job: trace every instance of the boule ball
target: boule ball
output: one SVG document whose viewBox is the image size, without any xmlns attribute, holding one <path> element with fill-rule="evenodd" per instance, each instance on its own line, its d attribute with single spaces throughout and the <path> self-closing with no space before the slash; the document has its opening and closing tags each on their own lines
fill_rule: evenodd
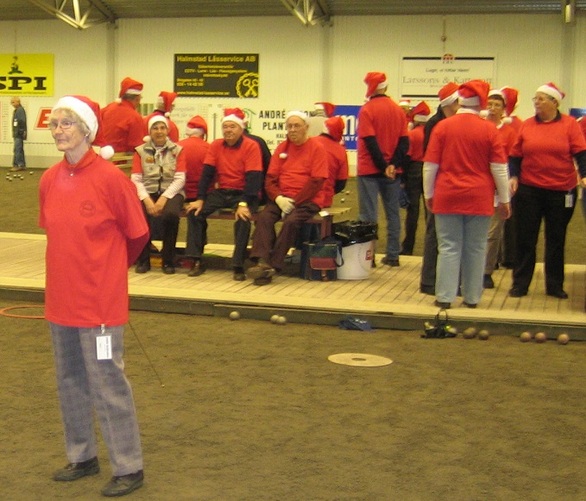
<svg viewBox="0 0 586 501">
<path fill-rule="evenodd" d="M 465 329 L 462 334 L 464 339 L 471 339 L 475 337 L 477 333 L 477 329 L 474 327 L 469 327 Z"/>
<path fill-rule="evenodd" d="M 547 337 L 545 333 L 543 332 L 538 332 L 537 334 L 536 332 L 535 338 L 534 338 L 537 343 L 544 343 L 547 341 Z"/>
<path fill-rule="evenodd" d="M 276 324 L 277 324 L 279 319 L 279 315 L 275 314 L 273 315 L 272 315 L 270 319 L 271 323 Z"/>
<path fill-rule="evenodd" d="M 240 318 L 240 313 L 237 311 L 231 311 L 229 315 L 230 320 L 239 320 Z"/>
<path fill-rule="evenodd" d="M 563 345 L 567 345 L 570 340 L 570 339 L 569 335 L 565 333 L 561 333 L 557 338 L 557 340 L 558 344 Z"/>
<path fill-rule="evenodd" d="M 490 335 L 488 330 L 487 329 L 483 329 L 478 332 L 478 338 L 481 340 L 488 340 Z"/>
<path fill-rule="evenodd" d="M 345 198 L 341 198 L 340 201 L 341 203 L 345 203 Z"/>
<path fill-rule="evenodd" d="M 519 337 L 520 341 L 524 343 L 529 342 L 532 338 L 531 332 L 525 331 L 521 333 Z"/>
<path fill-rule="evenodd" d="M 283 325 L 287 323 L 287 320 L 285 316 L 279 316 L 276 324 Z"/>
</svg>

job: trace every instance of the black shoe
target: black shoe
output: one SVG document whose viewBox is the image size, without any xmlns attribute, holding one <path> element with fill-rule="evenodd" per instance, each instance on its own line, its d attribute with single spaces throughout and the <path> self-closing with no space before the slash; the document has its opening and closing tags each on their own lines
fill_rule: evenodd
<svg viewBox="0 0 586 501">
<path fill-rule="evenodd" d="M 468 303 L 464 301 L 462 304 L 467 307 L 473 309 L 477 307 L 477 304 L 475 303 Z"/>
<path fill-rule="evenodd" d="M 108 497 L 114 497 L 123 496 L 130 493 L 139 488 L 143 485 L 144 476 L 143 474 L 143 470 L 140 470 L 132 474 L 112 477 L 109 483 L 101 491 L 102 495 Z"/>
<path fill-rule="evenodd" d="M 195 277 L 199 276 L 205 272 L 205 268 L 202 263 L 201 260 L 195 260 L 188 274 L 189 277 Z"/>
<path fill-rule="evenodd" d="M 486 289 L 494 289 L 495 285 L 493 280 L 490 274 L 485 274 L 483 280 L 483 288 Z"/>
<path fill-rule="evenodd" d="M 435 295 L 435 286 L 433 286 L 421 284 L 420 287 L 420 292 L 426 294 L 431 295 Z"/>
<path fill-rule="evenodd" d="M 149 263 L 138 263 L 135 268 L 135 272 L 141 274 L 148 272 L 150 269 L 151 268 Z"/>
<path fill-rule="evenodd" d="M 83 462 L 77 463 L 70 463 L 62 469 L 56 471 L 53 475 L 53 480 L 58 481 L 73 481 L 83 477 L 98 474 L 100 469 L 97 457 L 95 457 Z"/>
<path fill-rule="evenodd" d="M 391 267 L 398 267 L 400 266 L 399 259 L 392 259 L 385 256 L 381 260 L 382 263 Z"/>
<path fill-rule="evenodd" d="M 403 250 L 398 254 L 401 255 L 411 256 L 413 255 L 413 251 L 411 250 Z"/>
<path fill-rule="evenodd" d="M 554 290 L 547 290 L 546 295 L 554 297 L 560 299 L 568 299 L 568 294 L 562 289 L 558 289 Z"/>
<path fill-rule="evenodd" d="M 169 275 L 175 274 L 175 267 L 172 265 L 170 265 L 166 264 L 168 265 L 163 265 L 162 268 L 163 273 Z"/>
<path fill-rule="evenodd" d="M 447 302 L 441 302 L 436 300 L 434 303 L 434 305 L 442 309 L 450 309 L 451 305 L 451 303 Z"/>
<path fill-rule="evenodd" d="M 522 297 L 527 295 L 527 291 L 517 287 L 514 287 L 510 289 L 509 294 L 510 297 L 516 297 L 514 298 Z"/>
<path fill-rule="evenodd" d="M 233 275 L 233 279 L 236 281 L 242 281 L 246 280 L 246 276 L 243 268 L 241 267 L 234 267 Z"/>
</svg>

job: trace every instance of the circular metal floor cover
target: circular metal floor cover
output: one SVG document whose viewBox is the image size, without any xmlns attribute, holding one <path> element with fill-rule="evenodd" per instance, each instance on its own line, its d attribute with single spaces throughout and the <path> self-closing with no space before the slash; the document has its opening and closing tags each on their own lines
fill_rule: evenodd
<svg viewBox="0 0 586 501">
<path fill-rule="evenodd" d="M 375 355 L 358 353 L 341 353 L 328 356 L 328 360 L 334 363 L 350 366 L 365 367 L 379 367 L 388 365 L 394 362 L 390 359 L 385 357 Z"/>
</svg>

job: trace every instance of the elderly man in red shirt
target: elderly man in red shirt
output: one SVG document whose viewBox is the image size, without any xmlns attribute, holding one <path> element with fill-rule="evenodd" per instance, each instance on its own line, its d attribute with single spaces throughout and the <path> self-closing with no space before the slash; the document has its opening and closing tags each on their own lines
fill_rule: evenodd
<svg viewBox="0 0 586 501">
<path fill-rule="evenodd" d="M 316 138 L 308 138 L 308 117 L 304 112 L 292 111 L 286 115 L 287 140 L 278 145 L 272 157 L 265 183 L 266 190 L 269 201 L 257 219 L 251 254 L 251 258 L 256 264 L 247 271 L 256 285 L 266 285 L 272 281 L 272 276 L 283 267 L 286 255 L 295 242 L 302 224 L 316 215 L 326 202 L 326 193 L 323 187 L 328 177 L 328 164 L 326 151 Z M 283 218 L 283 225 L 278 236 L 276 235 L 275 224 Z"/>
<path fill-rule="evenodd" d="M 234 226 L 235 246 L 232 259 L 234 281 L 245 281 L 244 263 L 251 230 L 251 220 L 258 207 L 259 195 L 262 185 L 262 164 L 261 151 L 258 143 L 244 135 L 245 123 L 245 114 L 240 108 L 225 109 L 222 124 L 223 137 L 212 142 L 204 162 L 204 168 L 198 187 L 197 199 L 186 206 L 188 215 L 189 235 L 187 256 L 194 258 L 194 262 L 188 276 L 197 277 L 206 271 L 202 259 L 204 247 L 207 240 L 207 216 L 223 208 L 231 208 L 235 210 L 235 222 Z M 210 187 L 215 180 L 217 188 L 209 192 Z"/>
<path fill-rule="evenodd" d="M 125 77 L 120 84 L 119 98 L 101 110 L 101 119 L 103 124 L 104 138 L 103 145 L 111 145 L 115 152 L 133 152 L 136 147 L 143 144 L 144 132 L 144 125 L 142 117 L 137 110 L 140 105 L 143 84 L 129 77 Z"/>
</svg>

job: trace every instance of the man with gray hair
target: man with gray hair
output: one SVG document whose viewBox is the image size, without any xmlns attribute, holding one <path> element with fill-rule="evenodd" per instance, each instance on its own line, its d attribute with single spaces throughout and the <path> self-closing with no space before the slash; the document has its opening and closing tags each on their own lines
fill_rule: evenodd
<svg viewBox="0 0 586 501">
<path fill-rule="evenodd" d="M 298 111 L 291 111 L 286 116 L 287 139 L 279 144 L 272 156 L 265 182 L 268 201 L 264 209 L 258 216 L 250 256 L 255 265 L 248 270 L 249 277 L 254 280 L 255 285 L 268 285 L 272 280 L 272 276 L 283 267 L 286 255 L 295 242 L 302 224 L 316 215 L 324 205 L 326 196 L 324 184 L 328 176 L 328 164 L 326 151 L 317 139 L 308 137 L 308 118 L 305 113 Z M 275 225 L 280 219 L 284 219 L 280 234 L 276 236 Z"/>
</svg>

